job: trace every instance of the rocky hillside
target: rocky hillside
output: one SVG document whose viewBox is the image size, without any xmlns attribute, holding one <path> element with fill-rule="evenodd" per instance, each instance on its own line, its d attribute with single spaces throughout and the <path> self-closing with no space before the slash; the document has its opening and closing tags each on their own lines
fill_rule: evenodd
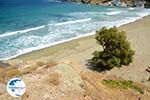
<svg viewBox="0 0 150 100">
<path fill-rule="evenodd" d="M 150 8 L 150 0 L 145 0 L 146 2 L 145 6 L 146 8 Z"/>
<path fill-rule="evenodd" d="M 138 6 L 142 6 L 143 5 L 147 8 L 149 8 L 150 6 L 150 0 L 62 0 L 68 2 L 73 2 L 86 4 L 90 4 L 103 5 L 114 5 L 118 4 L 122 6 L 134 6 L 132 7 Z"/>
<path fill-rule="evenodd" d="M 111 0 L 65 0 L 63 1 L 72 2 L 80 3 L 87 4 L 98 4 L 96 5 L 100 4 L 103 4 L 113 1 Z"/>
<path fill-rule="evenodd" d="M 110 75 L 103 73 L 99 73 L 88 70 L 82 70 L 80 65 L 75 62 L 71 61 L 66 61 L 68 62 L 64 62 L 54 63 L 50 62 L 46 64 L 42 62 L 37 62 L 36 64 L 32 63 L 28 64 L 26 63 L 24 67 L 18 67 L 20 68 L 12 67 L 5 69 L 0 69 L 1 76 L 0 77 L 0 100 L 75 100 L 74 98 L 76 98 L 76 100 L 129 100 L 128 97 L 131 100 L 149 100 L 150 96 L 150 94 L 148 88 L 147 88 L 142 85 L 135 82 L 123 80 L 123 79 Z M 14 76 L 18 76 L 22 77 L 25 82 L 27 86 L 27 88 L 26 92 L 23 96 L 18 98 L 14 98 L 9 95 L 8 94 L 6 90 L 6 83 L 9 78 Z"/>
</svg>

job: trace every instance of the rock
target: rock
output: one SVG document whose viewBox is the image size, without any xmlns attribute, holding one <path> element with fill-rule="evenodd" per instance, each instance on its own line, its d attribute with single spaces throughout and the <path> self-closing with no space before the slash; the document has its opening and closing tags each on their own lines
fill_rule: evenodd
<svg viewBox="0 0 150 100">
<path fill-rule="evenodd" d="M 149 0 L 143 0 L 145 1 L 141 0 L 137 1 L 129 0 L 63 0 L 61 1 L 68 2 L 73 2 L 77 3 L 90 4 L 100 5 L 111 6 L 117 6 L 128 7 L 126 6 L 133 7 L 141 7 L 150 8 L 150 4 Z"/>
<path fill-rule="evenodd" d="M 150 81 L 150 77 L 149 76 L 148 81 Z"/>
<path fill-rule="evenodd" d="M 150 8 L 150 3 L 147 3 L 143 6 L 145 6 L 145 8 Z"/>
<path fill-rule="evenodd" d="M 0 61 L 0 68 L 5 68 L 11 66 L 10 64 L 3 61 Z"/>
</svg>

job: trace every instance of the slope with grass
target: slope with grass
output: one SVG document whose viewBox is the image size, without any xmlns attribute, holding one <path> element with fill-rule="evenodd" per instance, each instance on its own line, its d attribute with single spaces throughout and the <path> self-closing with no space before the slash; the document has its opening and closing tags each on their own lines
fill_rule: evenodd
<svg viewBox="0 0 150 100">
<path fill-rule="evenodd" d="M 121 78 L 118 78 L 114 76 L 105 74 L 103 73 L 94 72 L 89 70 L 84 70 L 80 69 L 80 65 L 77 63 L 73 61 L 67 62 L 58 62 L 54 64 L 54 61 L 49 67 L 50 63 L 43 63 L 43 64 L 39 66 L 39 62 L 36 63 L 31 66 L 26 67 L 18 69 L 18 68 L 13 68 L 13 70 L 16 69 L 15 70 L 20 73 L 16 76 L 20 75 L 26 83 L 27 87 L 26 93 L 21 97 L 17 98 L 14 98 L 8 95 L 7 91 L 5 90 L 6 84 L 5 82 L 4 84 L 4 80 L 0 80 L 0 87 L 1 85 L 0 92 L 0 100 L 52 100 L 74 100 L 75 97 L 76 99 L 77 100 L 128 100 L 130 97 L 130 100 L 138 100 L 136 99 L 148 100 L 149 97 L 150 99 L 150 95 L 147 90 L 143 85 L 135 83 L 130 81 L 126 81 Z M 7 69 L 6 73 L 7 72 L 12 71 L 13 73 L 12 69 Z M 27 71 L 27 68 L 29 73 L 24 73 L 24 71 Z M 12 75 L 13 78 L 15 74 L 10 74 L 8 75 Z M 111 87 L 109 86 L 113 86 L 113 88 Z M 34 70 L 31 69 L 33 68 Z"/>
</svg>

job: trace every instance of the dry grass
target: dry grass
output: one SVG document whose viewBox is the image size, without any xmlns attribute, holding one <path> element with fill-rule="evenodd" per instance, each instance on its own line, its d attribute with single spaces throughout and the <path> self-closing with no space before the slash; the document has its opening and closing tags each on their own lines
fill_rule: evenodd
<svg viewBox="0 0 150 100">
<path fill-rule="evenodd" d="M 131 82 L 125 81 L 126 82 L 121 82 L 121 83 L 120 85 L 120 81 L 116 83 L 115 82 L 111 83 L 110 84 L 113 85 L 115 84 L 115 86 L 119 84 L 120 87 L 131 88 L 131 89 L 124 89 L 110 88 L 105 86 L 102 81 L 105 79 L 108 79 L 109 80 L 107 75 L 106 74 L 102 74 L 95 72 L 82 72 L 84 73 L 80 73 L 80 75 L 84 81 L 84 83 L 82 87 L 85 90 L 85 94 L 88 96 L 93 100 L 100 100 L 98 99 L 105 100 L 128 100 L 129 97 L 130 99 L 131 100 L 136 100 L 137 96 L 142 95 L 138 93 L 138 94 L 134 92 L 134 90 L 139 91 L 137 92 L 143 93 L 143 91 L 138 85 Z M 114 77 L 117 81 L 119 81 L 115 78 L 117 77 Z M 133 89 L 133 91 L 131 91 L 129 90 Z M 110 77 L 113 78 L 113 76 Z M 108 83 L 109 85 L 109 81 Z"/>
<path fill-rule="evenodd" d="M 45 68 L 50 68 L 57 65 L 57 63 L 53 61 L 51 61 L 47 63 Z"/>
<path fill-rule="evenodd" d="M 0 93 L 1 96 L 3 93 Z"/>
<path fill-rule="evenodd" d="M 35 64 L 31 66 L 25 68 L 21 70 L 21 73 L 24 74 L 29 74 L 35 71 L 39 68 L 43 69 L 41 68 L 47 68 L 45 69 L 50 68 L 57 65 L 57 63 L 53 61 L 51 61 L 47 63 L 45 63 L 40 61 Z"/>
<path fill-rule="evenodd" d="M 23 96 L 22 95 L 21 100 L 25 100 L 29 99 L 29 93 L 28 95 L 26 91 Z"/>
<path fill-rule="evenodd" d="M 21 70 L 21 73 L 24 74 L 29 74 L 36 70 L 39 66 L 34 65 L 34 66 L 27 67 Z"/>
<path fill-rule="evenodd" d="M 61 82 L 59 80 L 60 74 L 56 73 L 51 73 L 50 75 L 49 73 L 47 80 L 46 78 L 46 83 L 54 85 L 57 85 Z"/>
<path fill-rule="evenodd" d="M 41 61 L 39 61 L 35 64 L 38 65 L 40 67 L 45 65 L 45 63 Z"/>
<path fill-rule="evenodd" d="M 94 100 L 97 100 L 102 99 L 102 95 L 104 100 L 105 99 L 106 99 L 107 96 L 106 95 L 103 90 L 103 92 L 102 93 L 103 88 L 102 90 L 102 85 L 100 84 L 98 80 L 102 80 L 100 79 L 103 78 L 103 75 L 97 73 L 89 72 L 81 72 L 80 74 L 81 78 L 85 81 L 84 82 L 83 86 L 82 86 L 85 91 L 85 94 L 88 94 L 86 95 L 90 97 Z"/>
<path fill-rule="evenodd" d="M 18 77 L 22 75 L 20 71 L 15 67 L 8 67 L 10 68 L 1 69 L 0 72 L 0 81 L 4 83 L 7 83 L 8 80 L 13 77 Z"/>
</svg>

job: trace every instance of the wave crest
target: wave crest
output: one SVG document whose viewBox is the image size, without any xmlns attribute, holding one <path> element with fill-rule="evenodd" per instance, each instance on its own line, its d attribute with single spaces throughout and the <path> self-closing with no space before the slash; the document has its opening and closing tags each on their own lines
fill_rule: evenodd
<svg viewBox="0 0 150 100">
<path fill-rule="evenodd" d="M 12 32 L 7 32 L 5 33 L 0 35 L 0 37 L 5 37 L 18 34 L 22 33 L 26 33 L 27 32 L 41 29 L 45 27 L 45 25 L 40 26 L 36 27 L 23 30 L 16 31 Z"/>
<path fill-rule="evenodd" d="M 68 21 L 60 23 L 57 23 L 55 24 L 56 26 L 69 24 L 79 23 L 86 22 L 91 20 L 91 18 L 86 18 L 88 19 L 81 19 L 72 21 L 74 20 L 70 21 Z"/>
<path fill-rule="evenodd" d="M 121 13 L 121 11 L 114 11 L 106 13 L 106 15 L 115 15 Z"/>
</svg>

